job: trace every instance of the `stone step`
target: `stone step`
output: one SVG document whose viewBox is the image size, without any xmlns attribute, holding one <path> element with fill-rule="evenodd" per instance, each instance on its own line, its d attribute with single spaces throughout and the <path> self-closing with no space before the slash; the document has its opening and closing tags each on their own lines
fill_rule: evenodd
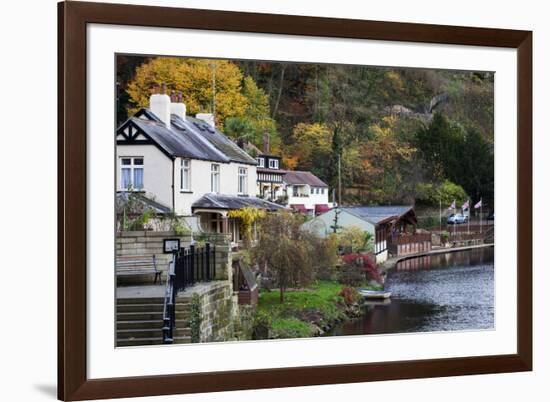
<svg viewBox="0 0 550 402">
<path fill-rule="evenodd" d="M 117 312 L 117 321 L 134 321 L 155 320 L 163 320 L 163 312 L 149 311 L 145 311 L 141 312 Z"/>
<path fill-rule="evenodd" d="M 117 339 L 133 339 L 150 338 L 163 337 L 162 328 L 158 328 L 154 329 L 117 329 Z M 174 337 L 181 337 L 190 336 L 191 332 L 189 328 L 174 328 L 173 333 Z"/>
<path fill-rule="evenodd" d="M 164 306 L 163 304 L 123 304 L 121 305 L 117 305 L 117 313 L 130 312 L 163 312 Z"/>
<path fill-rule="evenodd" d="M 187 344 L 191 343 L 191 337 L 189 336 L 177 336 L 175 337 L 174 338 L 174 344 Z"/>
<path fill-rule="evenodd" d="M 164 302 L 164 298 L 155 297 L 153 298 L 117 298 L 117 305 L 130 304 L 163 304 Z"/>
<path fill-rule="evenodd" d="M 116 344 L 117 347 L 126 346 L 134 346 L 157 345 L 162 345 L 163 341 L 162 337 L 141 338 L 135 339 L 137 338 L 131 338 L 117 337 Z"/>
<path fill-rule="evenodd" d="M 162 328 L 163 324 L 163 320 L 130 320 L 126 321 L 117 321 L 117 330 L 122 329 L 148 329 L 150 328 L 155 329 Z"/>
</svg>

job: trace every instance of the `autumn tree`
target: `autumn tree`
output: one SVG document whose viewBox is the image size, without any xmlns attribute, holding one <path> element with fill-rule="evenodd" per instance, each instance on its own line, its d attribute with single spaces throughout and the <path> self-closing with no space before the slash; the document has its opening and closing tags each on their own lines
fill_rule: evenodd
<svg viewBox="0 0 550 402">
<path fill-rule="evenodd" d="M 327 172 L 331 151 L 331 145 L 332 133 L 330 129 L 327 125 L 316 123 L 309 124 L 301 123 L 294 127 L 292 137 L 294 144 L 291 150 L 291 156 L 286 158 L 287 167 L 294 169 L 308 170 L 323 178 L 327 176 Z"/>
<path fill-rule="evenodd" d="M 313 263 L 313 256 L 315 252 L 313 242 L 309 241 L 310 237 L 315 235 L 301 229 L 302 219 L 297 215 L 287 211 L 269 213 L 260 222 L 261 227 L 256 245 L 252 248 L 252 258 L 258 263 L 262 265 L 266 264 L 269 270 L 275 275 L 280 291 L 280 302 L 284 303 L 284 293 L 290 286 L 307 286 L 313 279 L 314 270 Z"/>
<path fill-rule="evenodd" d="M 187 113 L 192 115 L 205 112 L 215 112 L 216 122 L 221 128 L 229 116 L 244 116 L 250 102 L 242 90 L 243 75 L 238 67 L 233 63 L 228 61 L 169 57 L 159 57 L 151 60 L 137 67 L 135 76 L 128 86 L 127 91 L 130 97 L 130 101 L 133 106 L 131 112 L 135 112 L 138 108 L 148 107 L 150 95 L 154 87 L 166 86 L 168 93 L 181 92 L 187 108 Z"/>
<path fill-rule="evenodd" d="M 381 203 L 393 202 L 397 199 L 404 199 L 413 195 L 408 185 L 408 169 L 413 159 L 416 149 L 406 142 L 400 141 L 395 131 L 396 117 L 388 116 L 370 127 L 371 139 L 362 146 L 360 153 L 362 181 L 367 184 L 371 200 Z"/>
</svg>

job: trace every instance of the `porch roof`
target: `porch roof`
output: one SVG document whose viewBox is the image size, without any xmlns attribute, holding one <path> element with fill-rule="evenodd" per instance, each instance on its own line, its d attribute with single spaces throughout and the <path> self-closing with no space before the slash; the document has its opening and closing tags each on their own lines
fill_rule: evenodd
<svg viewBox="0 0 550 402">
<path fill-rule="evenodd" d="M 130 200 L 131 197 L 139 204 L 142 209 L 151 209 L 157 214 L 167 214 L 171 212 L 171 208 L 159 202 L 154 200 L 139 192 L 134 192 L 122 191 L 116 193 L 116 202 L 117 208 L 123 208 Z"/>
<path fill-rule="evenodd" d="M 284 209 L 284 207 L 275 203 L 255 197 L 226 195 L 210 193 L 202 196 L 202 197 L 192 204 L 192 210 L 199 209 L 215 209 L 234 210 L 247 207 L 251 207 L 273 211 Z"/>
</svg>

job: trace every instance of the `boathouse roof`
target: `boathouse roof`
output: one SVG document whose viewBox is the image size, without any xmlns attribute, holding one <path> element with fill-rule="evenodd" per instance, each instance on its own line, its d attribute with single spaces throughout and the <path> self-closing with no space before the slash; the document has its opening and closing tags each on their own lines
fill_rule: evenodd
<svg viewBox="0 0 550 402">
<path fill-rule="evenodd" d="M 359 218 L 376 225 L 395 219 L 400 219 L 406 215 L 410 215 L 411 221 L 416 223 L 416 217 L 413 206 L 408 206 L 404 205 L 402 206 L 356 206 L 342 207 L 341 209 Z"/>
</svg>

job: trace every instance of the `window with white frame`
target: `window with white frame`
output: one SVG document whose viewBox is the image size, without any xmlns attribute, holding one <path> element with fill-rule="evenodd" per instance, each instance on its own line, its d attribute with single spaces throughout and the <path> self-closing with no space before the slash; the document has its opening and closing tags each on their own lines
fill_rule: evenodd
<svg viewBox="0 0 550 402">
<path fill-rule="evenodd" d="M 248 193 L 247 184 L 247 168 L 239 167 L 238 172 L 238 194 L 246 194 Z"/>
<path fill-rule="evenodd" d="M 314 194 L 314 192 L 315 188 L 313 187 L 311 187 L 310 193 L 313 194 Z"/>
<path fill-rule="evenodd" d="M 280 168 L 279 167 L 279 161 L 276 159 L 269 159 L 269 168 L 276 169 Z"/>
<path fill-rule="evenodd" d="M 181 162 L 181 181 L 180 186 L 181 190 L 186 191 L 191 191 L 191 161 L 187 159 L 182 159 Z"/>
<path fill-rule="evenodd" d="M 258 159 L 257 157 L 258 167 L 264 168 L 265 166 L 264 158 L 263 157 L 259 157 Z"/>
<path fill-rule="evenodd" d="M 216 193 L 218 193 L 220 188 L 220 165 L 215 164 L 211 164 L 211 192 Z"/>
<path fill-rule="evenodd" d="M 121 170 L 120 183 L 121 189 L 126 190 L 140 190 L 144 187 L 143 183 L 144 173 L 144 157 L 121 157 L 120 160 Z"/>
</svg>

